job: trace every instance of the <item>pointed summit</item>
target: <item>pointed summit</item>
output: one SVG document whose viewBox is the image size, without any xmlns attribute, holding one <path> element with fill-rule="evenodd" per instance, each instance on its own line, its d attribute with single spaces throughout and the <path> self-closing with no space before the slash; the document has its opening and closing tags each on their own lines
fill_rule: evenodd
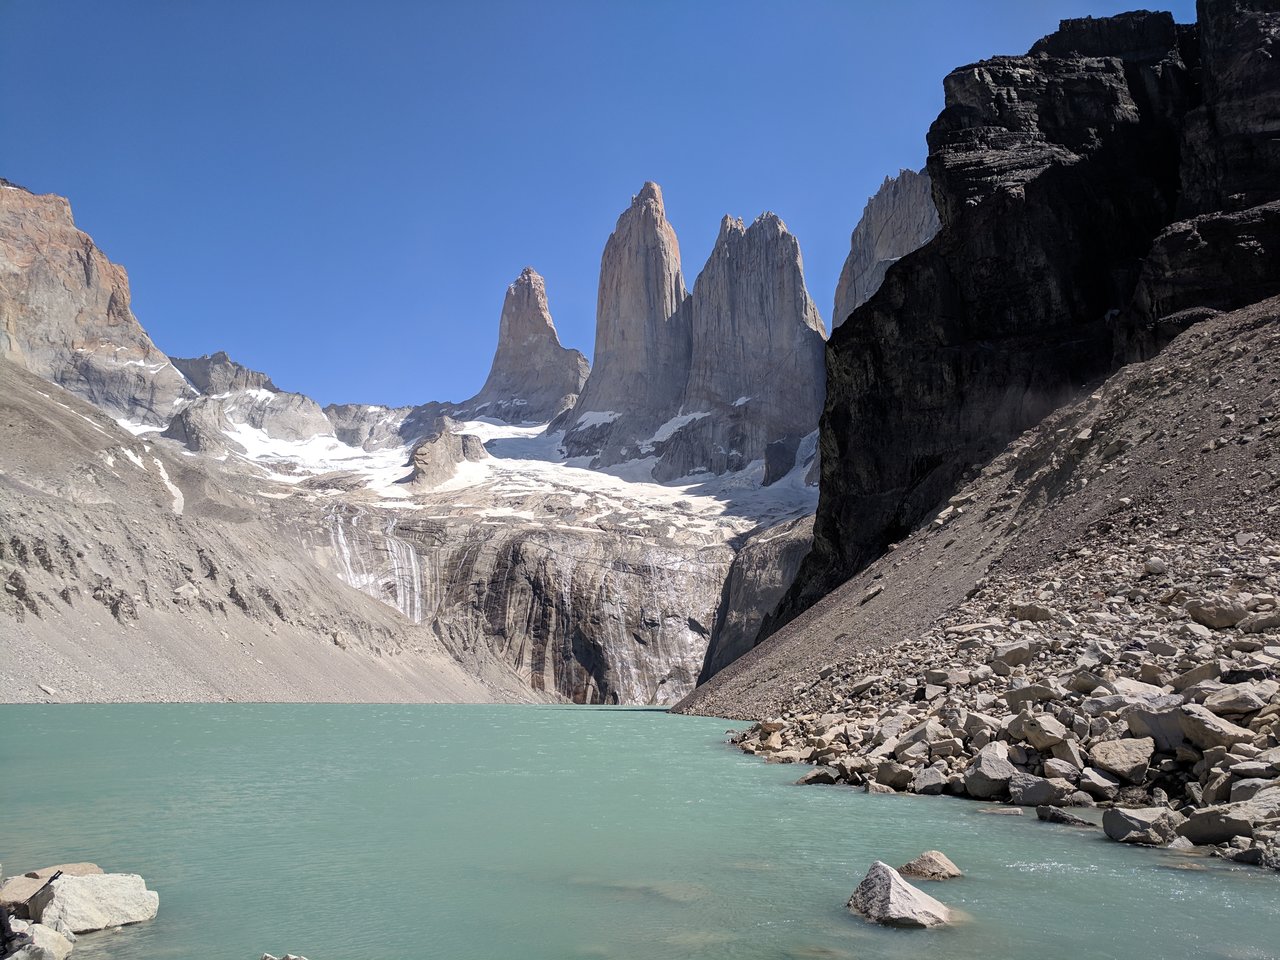
<svg viewBox="0 0 1280 960">
<path fill-rule="evenodd" d="M 702 465 L 714 472 L 741 469 L 752 461 L 764 459 L 770 443 L 785 439 L 793 459 L 800 439 L 816 428 L 825 396 L 824 323 L 806 289 L 799 243 L 776 214 L 764 213 L 745 229 L 741 220 L 725 216 L 714 248 L 696 283 L 686 313 L 690 331 L 690 363 L 686 386 L 677 408 L 685 414 L 722 411 L 713 420 L 715 428 L 696 423 L 697 440 L 672 444 L 664 453 L 659 479 L 681 476 Z"/>
<path fill-rule="evenodd" d="M 657 183 L 650 181 L 646 181 L 637 195 L 633 196 L 633 205 L 649 201 L 654 201 L 661 209 L 663 205 L 663 197 L 661 188 Z"/>
<path fill-rule="evenodd" d="M 476 416 L 491 416 L 514 422 L 542 422 L 550 419 L 573 403 L 586 380 L 589 368 L 586 359 L 579 351 L 565 348 L 561 344 L 549 310 L 544 279 L 531 267 L 526 266 L 507 289 L 501 314 L 498 343 L 490 372 L 481 391 L 464 405 Z"/>
<path fill-rule="evenodd" d="M 674 316 L 687 297 L 681 270 L 679 246 L 675 231 L 665 216 L 660 187 L 647 181 L 619 218 L 602 254 L 597 306 L 596 340 L 592 372 L 567 427 L 570 435 L 586 413 L 633 414 L 640 419 L 660 413 L 684 385 L 688 360 L 687 332 Z M 581 452 L 598 452 L 600 444 L 580 436 Z"/>
</svg>

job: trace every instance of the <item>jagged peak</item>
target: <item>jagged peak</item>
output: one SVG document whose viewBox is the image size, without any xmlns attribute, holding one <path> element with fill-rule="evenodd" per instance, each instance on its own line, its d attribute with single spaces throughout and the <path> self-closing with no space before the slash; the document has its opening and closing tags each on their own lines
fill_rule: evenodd
<svg viewBox="0 0 1280 960">
<path fill-rule="evenodd" d="M 764 211 L 753 222 L 748 230 L 754 230 L 771 228 L 782 234 L 788 234 L 790 233 L 784 221 L 775 213 L 771 211 Z"/>
<path fill-rule="evenodd" d="M 525 266 L 515 280 L 509 285 L 508 290 L 512 294 L 521 286 L 530 286 L 536 288 L 545 288 L 545 279 L 531 266 Z"/>
<path fill-rule="evenodd" d="M 652 181 L 645 181 L 641 189 L 632 199 L 632 205 L 638 205 L 649 201 L 656 202 L 659 208 L 663 208 L 663 196 L 661 188 L 658 184 Z"/>
<path fill-rule="evenodd" d="M 726 213 L 721 220 L 717 243 L 724 242 L 731 235 L 741 235 L 745 233 L 745 228 L 743 218 L 736 218 Z"/>
</svg>

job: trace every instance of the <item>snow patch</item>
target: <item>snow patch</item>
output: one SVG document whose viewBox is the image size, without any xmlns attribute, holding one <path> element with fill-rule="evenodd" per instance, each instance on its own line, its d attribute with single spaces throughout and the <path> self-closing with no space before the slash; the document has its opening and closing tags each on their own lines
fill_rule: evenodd
<svg viewBox="0 0 1280 960">
<path fill-rule="evenodd" d="M 682 414 L 672 418 L 658 428 L 648 442 L 653 443 L 660 443 L 670 439 L 676 432 L 691 423 L 703 418 L 710 416 L 710 412 L 695 412 L 687 414 Z"/>
<path fill-rule="evenodd" d="M 171 480 L 164 465 L 160 459 L 153 457 L 152 459 L 158 470 L 162 481 L 168 490 L 172 498 L 172 508 L 175 515 L 182 515 L 185 507 L 185 499 L 181 490 Z"/>
</svg>

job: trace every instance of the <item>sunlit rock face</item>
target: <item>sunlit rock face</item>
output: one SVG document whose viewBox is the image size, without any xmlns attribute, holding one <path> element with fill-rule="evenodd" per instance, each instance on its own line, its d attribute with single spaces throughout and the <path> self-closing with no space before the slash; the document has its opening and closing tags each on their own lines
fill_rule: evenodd
<svg viewBox="0 0 1280 960">
<path fill-rule="evenodd" d="M 195 393 L 165 355 L 157 349 L 131 312 L 128 276 L 123 268 L 110 262 L 89 236 L 76 228 L 67 199 L 54 195 L 38 195 L 0 179 L 0 355 L 108 411 L 114 417 L 157 426 L 165 425 L 183 400 Z"/>
<path fill-rule="evenodd" d="M 495 417 L 510 422 L 545 423 L 575 403 L 589 374 L 589 363 L 579 351 L 561 346 L 549 309 L 544 278 L 527 266 L 507 290 L 500 319 L 498 344 L 489 374 L 480 392 L 462 405 L 473 416 Z"/>
<path fill-rule="evenodd" d="M 831 322 L 833 330 L 842 324 L 856 308 L 869 299 L 879 288 L 888 269 L 901 258 L 921 247 L 937 233 L 940 223 L 932 195 L 932 185 L 927 172 L 904 169 L 895 177 L 886 177 L 880 188 L 867 202 L 860 219 L 851 236 L 851 247 L 838 282 Z"/>
<path fill-rule="evenodd" d="M 172 361 L 156 350 L 127 311 L 113 319 L 150 364 L 137 380 L 131 362 L 112 367 L 120 332 L 106 354 L 78 351 L 86 332 L 107 328 L 119 297 L 87 298 L 79 314 L 59 306 L 57 325 L 25 304 L 62 303 L 76 278 L 41 262 L 46 242 L 55 267 L 63 249 L 41 233 L 41 216 L 62 216 L 59 201 L 12 192 L 26 205 L 5 224 L 10 274 L 25 270 L 24 301 L 8 300 L 9 352 L 44 359 L 39 375 L 78 387 L 129 425 L 114 449 L 110 436 L 97 456 L 142 511 L 159 490 L 162 510 L 182 513 L 184 530 L 168 553 L 164 584 L 182 615 L 201 620 L 244 615 L 260 630 L 288 622 L 289 634 L 380 659 L 399 697 L 408 689 L 444 690 L 416 671 L 441 656 L 489 692 L 603 703 L 672 703 L 691 691 L 701 673 L 732 658 L 775 599 L 815 502 L 816 420 L 822 389 L 823 324 L 804 286 L 799 246 L 777 217 L 767 213 L 749 226 L 728 217 L 692 297 L 684 289 L 676 240 L 655 185 L 646 185 L 622 217 L 604 252 L 600 302 L 602 363 L 589 375 L 583 355 L 559 345 L 541 276 L 526 268 L 506 290 L 491 372 L 479 394 L 464 402 L 433 401 L 409 407 L 346 403 L 321 407 L 221 353 Z M 216 554 L 216 569 L 254 570 L 223 582 L 181 579 Z M 319 592 L 311 618 L 302 593 L 282 598 L 276 582 L 308 583 Z M 132 586 L 134 572 L 104 562 L 94 575 Z M 363 596 L 353 606 L 348 586 L 381 602 L 385 612 L 373 618 Z M 103 556 L 133 556 L 140 544 L 111 542 Z M 97 522 L 64 506 L 70 526 Z M 165 382 L 175 386 L 162 406 L 154 399 Z M 87 381 L 77 371 L 106 370 Z M 295 666 L 310 662 L 300 647 Z"/>
</svg>

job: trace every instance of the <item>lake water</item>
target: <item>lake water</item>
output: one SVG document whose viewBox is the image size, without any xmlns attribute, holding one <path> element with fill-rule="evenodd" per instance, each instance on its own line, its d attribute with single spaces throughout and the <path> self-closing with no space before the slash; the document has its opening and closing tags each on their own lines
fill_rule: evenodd
<svg viewBox="0 0 1280 960">
<path fill-rule="evenodd" d="M 766 765 L 723 744 L 727 721 L 670 716 L 658 711 L 572 707 L 256 705 L 0 706 L 0 861 L 9 872 L 59 862 L 94 859 L 109 870 L 141 873 L 162 898 L 158 920 L 116 932 L 82 936 L 76 960 L 257 960 L 263 951 L 303 953 L 313 960 L 527 960 L 705 958 L 1037 958 L 1260 958 L 1280 956 L 1280 875 L 1128 847 L 1028 818 L 984 815 L 982 805 L 956 800 L 861 795 L 845 787 L 792 787 L 803 768 Z M 926 888 L 970 919 L 938 932 L 879 929 L 845 913 L 844 902 L 874 858 L 898 865 L 930 847 L 945 851 L 967 872 L 966 878 Z"/>
</svg>

